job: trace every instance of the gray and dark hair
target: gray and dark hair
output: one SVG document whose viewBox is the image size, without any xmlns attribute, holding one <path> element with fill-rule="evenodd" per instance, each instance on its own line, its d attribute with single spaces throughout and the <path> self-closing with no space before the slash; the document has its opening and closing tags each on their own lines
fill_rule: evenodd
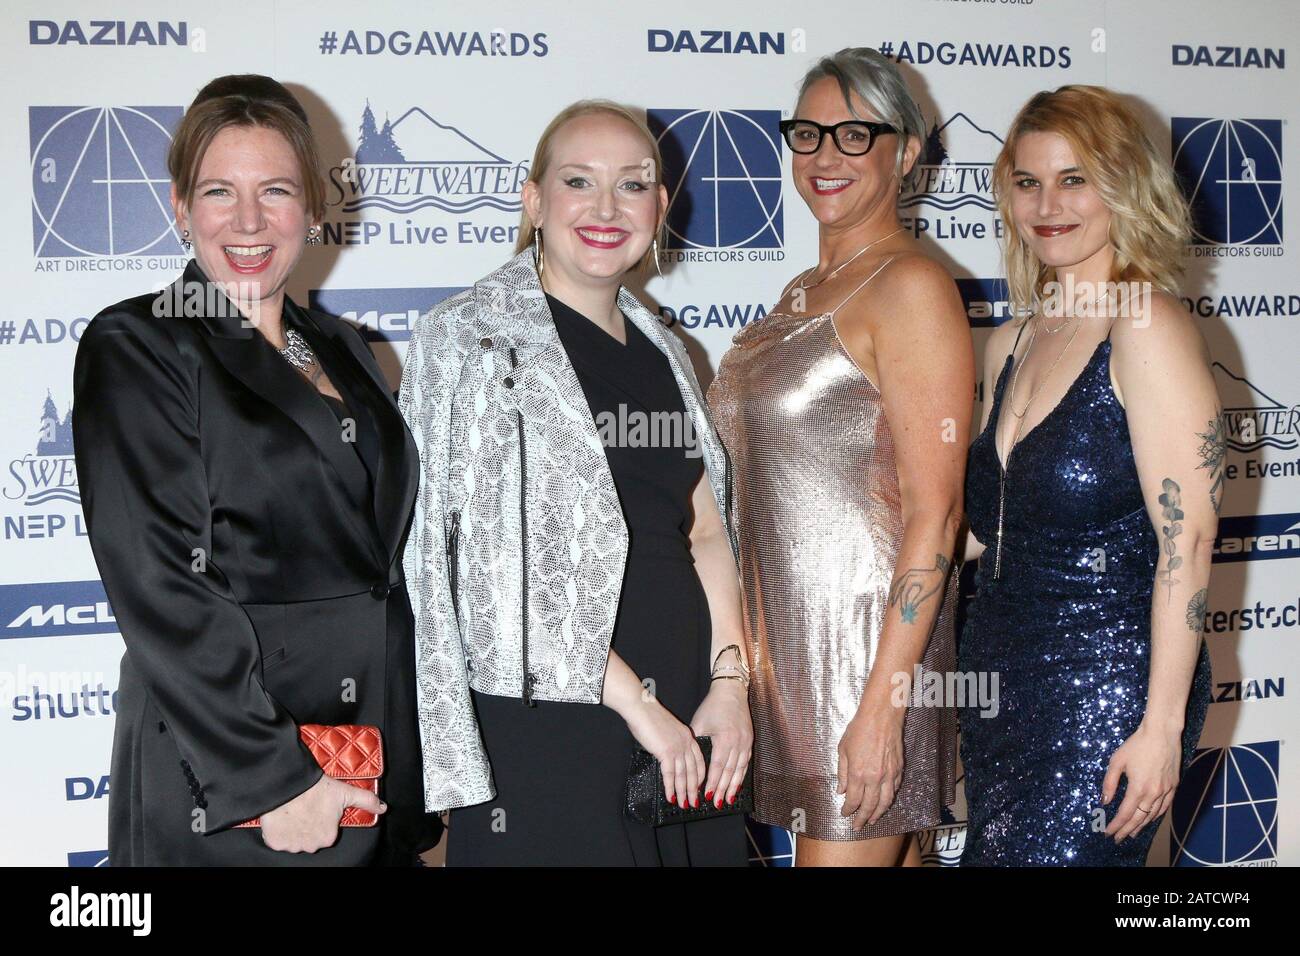
<svg viewBox="0 0 1300 956">
<path fill-rule="evenodd" d="M 864 47 L 843 49 L 818 61 L 803 77 L 796 103 L 801 101 L 812 84 L 826 77 L 834 78 L 839 85 L 851 114 L 855 116 L 851 94 L 855 94 L 871 108 L 880 121 L 893 125 L 901 133 L 897 138 L 896 172 L 904 189 L 911 189 L 920 159 L 907 174 L 903 174 L 902 165 L 908 138 L 915 135 L 923 147 L 926 136 L 923 117 L 895 63 L 875 50 Z"/>
</svg>

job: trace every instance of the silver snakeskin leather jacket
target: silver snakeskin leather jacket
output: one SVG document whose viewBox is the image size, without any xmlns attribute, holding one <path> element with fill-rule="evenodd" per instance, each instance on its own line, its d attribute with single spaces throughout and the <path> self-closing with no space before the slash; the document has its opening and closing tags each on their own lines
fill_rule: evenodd
<svg viewBox="0 0 1300 956">
<path fill-rule="evenodd" d="M 399 403 L 420 451 L 422 480 L 403 562 L 416 628 L 417 693 L 427 811 L 466 806 L 491 800 L 495 794 L 469 691 L 522 698 L 599 704 L 628 551 L 628 535 L 602 443 L 579 382 L 554 325 L 529 248 L 463 292 L 446 299 L 418 320 L 406 353 Z M 621 287 L 617 301 L 625 316 L 665 354 L 680 388 L 721 514 L 729 516 L 727 457 L 709 420 L 704 398 L 683 344 L 633 294 Z"/>
</svg>

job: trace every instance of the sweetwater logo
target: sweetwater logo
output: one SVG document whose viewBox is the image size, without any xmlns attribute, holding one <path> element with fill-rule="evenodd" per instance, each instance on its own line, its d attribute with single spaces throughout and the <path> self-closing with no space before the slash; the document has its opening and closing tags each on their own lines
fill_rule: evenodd
<svg viewBox="0 0 1300 956">
<path fill-rule="evenodd" d="M 940 806 L 941 823 L 935 827 L 919 831 L 916 836 L 923 865 L 944 867 L 959 866 L 965 843 L 967 828 L 967 815 L 964 793 L 964 774 L 959 765 L 956 783 L 956 799 L 953 806 Z"/>
<path fill-rule="evenodd" d="M 521 211 L 520 192 L 529 172 L 526 163 L 505 158 L 456 127 L 442 123 L 420 107 L 410 107 L 394 121 L 387 118 L 380 128 L 368 100 L 362 113 L 360 137 L 355 155 L 330 171 L 327 203 L 347 216 L 374 210 L 403 217 L 401 222 L 380 223 L 366 217 L 323 224 L 323 241 L 339 245 L 365 245 L 382 242 L 397 246 L 462 244 L 511 245 L 518 236 L 518 225 L 481 225 L 463 217 L 450 224 L 422 225 L 411 217 L 427 210 L 461 216 L 479 212 L 503 212 L 517 215 Z"/>
<path fill-rule="evenodd" d="M 1282 125 L 1281 120 L 1253 119 L 1172 118 L 1173 163 L 1193 212 L 1192 253 L 1197 256 L 1273 256 L 1282 254 Z"/>
<path fill-rule="evenodd" d="M 1224 475 L 1227 480 L 1300 477 L 1300 405 L 1289 404 L 1274 397 L 1244 377 L 1235 374 L 1216 360 L 1211 364 L 1216 386 L 1224 407 L 1222 418 L 1227 448 L 1241 459 L 1225 462 Z"/>
<path fill-rule="evenodd" d="M 657 139 L 665 161 L 665 183 L 670 199 L 667 217 L 667 239 L 661 254 L 664 261 L 695 262 L 782 261 L 784 257 L 781 144 L 778 126 L 781 114 L 775 110 L 678 110 L 648 109 L 647 122 Z"/>
<path fill-rule="evenodd" d="M 1180 781 L 1171 811 L 1170 863 L 1174 866 L 1276 866 L 1279 810 L 1279 744 L 1278 740 L 1199 750 Z"/>
<path fill-rule="evenodd" d="M 978 125 L 963 112 L 958 112 L 941 125 L 934 120 L 918 158 L 913 190 L 900 196 L 901 223 L 917 237 L 928 235 L 938 240 L 1001 238 L 1003 225 L 997 215 L 992 190 L 992 171 L 994 162 L 1003 142 L 998 135 Z M 928 207 L 935 212 L 925 215 L 921 207 Z"/>
<path fill-rule="evenodd" d="M 1300 513 L 1220 517 L 1212 562 L 1218 563 L 1259 560 L 1274 560 L 1300 557 Z"/>
<path fill-rule="evenodd" d="M 3 624 L 0 639 L 103 634 L 117 632 L 116 620 L 108 603 L 101 581 L 81 581 L 37 584 L 0 585 L 0 620 Z"/>
<path fill-rule="evenodd" d="M 462 291 L 465 287 L 429 287 L 425 288 L 377 289 L 344 289 L 310 290 L 308 296 L 310 307 L 342 318 L 358 326 L 368 340 L 389 342 L 408 341 L 419 317 L 445 298 Z"/>
<path fill-rule="evenodd" d="M 4 516 L 4 539 L 9 540 L 42 539 L 71 532 L 79 537 L 85 534 L 80 507 L 79 487 L 72 442 L 72 412 L 70 408 L 61 417 L 51 394 L 47 393 L 39 420 L 34 452 L 11 459 L 3 489 L 4 500 L 30 510 Z M 71 514 L 64 510 L 49 510 L 61 503 L 75 506 Z"/>
<path fill-rule="evenodd" d="M 185 265 L 168 198 L 170 180 L 164 163 L 172 132 L 183 113 L 180 107 L 165 106 L 144 107 L 34 106 L 28 108 L 31 169 L 33 246 L 37 271 L 172 271 Z"/>
</svg>

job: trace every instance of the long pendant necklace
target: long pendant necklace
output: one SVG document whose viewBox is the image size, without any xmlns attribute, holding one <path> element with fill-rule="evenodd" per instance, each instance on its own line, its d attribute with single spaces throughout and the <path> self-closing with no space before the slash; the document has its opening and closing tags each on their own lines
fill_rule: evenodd
<svg viewBox="0 0 1300 956">
<path fill-rule="evenodd" d="M 1004 525 L 1006 475 L 1011 456 L 1020 439 L 1026 416 L 1034 400 L 1045 385 L 1063 356 L 1071 347 L 1083 324 L 1080 320 L 1066 345 L 1058 355 L 1031 394 L 1023 410 L 1017 414 L 1014 408 L 1014 396 L 1019 374 L 1031 353 L 1038 329 L 1036 324 L 1031 330 L 1031 336 L 1024 356 L 1012 377 L 1011 385 L 1006 397 L 1007 406 L 1018 421 L 1005 460 L 998 456 L 1000 470 L 999 481 L 999 503 L 993 578 L 999 579 Z M 996 427 L 993 435 L 995 456 L 997 456 Z"/>
</svg>

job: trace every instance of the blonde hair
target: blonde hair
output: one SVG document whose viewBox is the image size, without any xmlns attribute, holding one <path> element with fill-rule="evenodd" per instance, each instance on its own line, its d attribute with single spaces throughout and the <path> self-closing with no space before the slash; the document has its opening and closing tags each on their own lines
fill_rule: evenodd
<svg viewBox="0 0 1300 956">
<path fill-rule="evenodd" d="M 1039 261 L 1015 225 L 1010 202 L 1017 144 L 1024 134 L 1050 131 L 1063 136 L 1110 212 L 1109 240 L 1115 251 L 1109 282 L 1150 282 L 1154 287 L 1176 295 L 1184 264 L 1184 252 L 1191 235 L 1190 211 L 1169 162 L 1156 150 L 1132 109 L 1115 93 L 1099 86 L 1065 85 L 1052 92 L 1042 91 L 1031 98 L 1017 114 L 993 168 L 993 192 L 1005 227 L 1004 258 L 1013 315 L 1040 309 L 1046 284 L 1055 279 L 1055 269 Z"/>
<path fill-rule="evenodd" d="M 627 122 L 645 139 L 649 159 L 652 164 L 653 181 L 657 200 L 658 187 L 663 184 L 663 160 L 657 141 L 642 118 L 625 106 L 606 99 L 585 99 L 569 105 L 559 112 L 547 125 L 537 143 L 529 173 L 528 180 L 538 184 L 550 169 L 554 139 L 561 127 L 571 120 L 590 115 L 610 116 Z M 525 207 L 521 213 L 519 234 L 515 247 L 516 254 L 534 245 L 537 230 Z M 654 254 L 653 243 L 634 268 L 640 270 L 652 265 Z M 665 223 L 661 219 L 655 228 L 655 237 L 661 239 Z"/>
</svg>

